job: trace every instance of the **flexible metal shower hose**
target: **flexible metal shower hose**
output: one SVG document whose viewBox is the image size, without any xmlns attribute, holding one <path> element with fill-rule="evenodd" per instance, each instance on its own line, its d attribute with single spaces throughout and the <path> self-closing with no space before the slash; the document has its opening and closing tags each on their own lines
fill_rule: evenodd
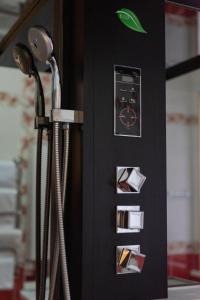
<svg viewBox="0 0 200 300">
<path fill-rule="evenodd" d="M 61 183 L 61 174 L 60 165 L 59 144 L 59 132 L 60 126 L 58 122 L 54 122 L 53 125 L 54 144 L 55 166 L 55 185 L 56 199 L 57 213 L 58 221 L 59 241 L 60 251 L 61 265 L 62 275 L 63 285 L 64 299 L 67 300 L 71 300 L 69 281 L 68 273 L 67 262 L 65 247 L 65 238 L 64 233 L 63 214 L 62 198 Z"/>
<path fill-rule="evenodd" d="M 68 123 L 64 128 L 64 139 L 63 144 L 64 142 L 64 146 L 63 153 L 64 151 L 63 161 L 62 180 L 62 201 L 63 215 L 64 213 L 66 195 L 67 179 L 68 175 L 68 171 L 69 151 L 69 137 L 70 131 Z M 59 267 L 59 237 L 57 234 L 55 243 L 53 259 L 52 266 L 52 272 L 50 282 L 50 287 L 49 300 L 53 300 L 54 295 L 55 291 L 56 279 L 58 273 Z"/>
<path fill-rule="evenodd" d="M 63 164 L 62 181 L 62 189 L 63 207 L 63 213 L 64 211 L 66 199 L 67 181 L 68 177 L 68 172 L 69 154 L 69 145 L 70 131 L 69 124 L 65 124 L 64 127 L 64 147 L 63 151 L 64 153 L 63 160 Z"/>
<path fill-rule="evenodd" d="M 48 263 L 48 252 L 49 222 L 50 206 L 51 186 L 51 182 L 52 162 L 52 129 L 48 130 L 48 144 L 47 163 L 46 184 L 45 206 L 44 220 L 43 237 L 43 242 L 42 263 L 41 269 L 40 290 L 40 295 L 39 300 L 45 300 L 46 286 L 47 269 Z"/>
<path fill-rule="evenodd" d="M 41 129 L 38 129 L 37 138 L 37 143 L 36 164 L 36 299 L 39 299 L 40 287 L 40 276 L 41 256 L 41 173 L 42 153 L 42 145 L 43 129 L 39 128 Z"/>
</svg>

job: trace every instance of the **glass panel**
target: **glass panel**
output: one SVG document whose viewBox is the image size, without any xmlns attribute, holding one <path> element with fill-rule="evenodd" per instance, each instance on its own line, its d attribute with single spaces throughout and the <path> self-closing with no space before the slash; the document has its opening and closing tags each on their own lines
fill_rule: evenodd
<svg viewBox="0 0 200 300">
<path fill-rule="evenodd" d="M 183 7 L 174 5 L 167 3 L 166 6 L 166 66 L 168 67 L 184 61 L 190 59 L 198 54 L 197 43 L 197 11 Z"/>
<path fill-rule="evenodd" d="M 200 191 L 199 187 L 200 171 L 200 126 L 199 122 L 200 114 L 200 69 L 186 75 L 167 81 L 167 102 L 166 106 L 167 114 L 167 193 L 168 219 L 168 271 L 169 277 L 178 278 L 178 282 L 170 281 L 173 284 L 187 284 L 187 280 L 200 282 Z"/>
<path fill-rule="evenodd" d="M 1 19 L 0 26 L 0 41 L 5 36 L 13 25 L 18 19 L 22 13 L 27 7 L 29 5 L 36 0 L 0 0 L 0 21 Z"/>
<path fill-rule="evenodd" d="M 0 150 L 0 271 L 0 299 L 21 299 L 20 295 L 25 297 L 23 299 L 35 299 L 35 192 L 36 136 L 37 133 L 34 127 L 35 103 L 34 98 L 35 90 L 34 81 L 21 73 L 18 69 L 4 68 L 0 67 L 0 139 L 1 143 Z M 48 105 L 50 101 L 50 75 L 46 74 L 40 74 L 42 79 L 45 92 L 45 100 Z M 44 135 L 43 164 L 42 168 L 44 181 L 45 182 L 46 175 L 47 139 Z M 44 191 L 45 185 L 43 183 L 42 197 L 44 203 Z M 42 207 L 42 215 L 44 210 Z"/>
</svg>

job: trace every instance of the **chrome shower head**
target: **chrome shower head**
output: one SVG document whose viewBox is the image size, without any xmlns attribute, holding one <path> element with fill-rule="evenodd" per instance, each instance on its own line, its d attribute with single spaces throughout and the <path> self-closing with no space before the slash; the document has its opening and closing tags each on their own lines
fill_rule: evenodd
<svg viewBox="0 0 200 300">
<path fill-rule="evenodd" d="M 34 26 L 36 27 L 31 27 L 28 32 L 28 39 L 32 52 L 37 59 L 41 62 L 45 63 L 49 63 L 52 73 L 52 108 L 55 109 L 60 109 L 61 107 L 61 88 L 60 77 L 58 67 L 53 51 L 54 49 L 52 40 L 49 34 L 46 30 L 46 29 L 40 26 Z"/>
<path fill-rule="evenodd" d="M 36 102 L 35 107 L 36 115 L 39 116 L 45 116 L 45 107 L 43 90 L 41 80 L 36 67 L 35 66 L 34 62 L 33 57 L 30 51 L 25 45 L 18 43 L 13 49 L 12 54 L 13 52 L 13 57 L 17 66 L 23 73 L 29 76 L 33 76 L 35 78 L 36 86 Z"/>
</svg>

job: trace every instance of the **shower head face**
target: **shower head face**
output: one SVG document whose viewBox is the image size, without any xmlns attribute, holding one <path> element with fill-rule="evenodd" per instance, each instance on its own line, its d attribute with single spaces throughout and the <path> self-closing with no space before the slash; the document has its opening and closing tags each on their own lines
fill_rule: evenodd
<svg viewBox="0 0 200 300">
<path fill-rule="evenodd" d="M 20 44 L 17 44 L 13 49 L 12 53 L 16 64 L 21 71 L 25 74 L 30 76 L 34 74 L 35 72 L 35 68 L 33 58 L 31 53 L 28 48 L 24 45 Z"/>
<path fill-rule="evenodd" d="M 41 62 L 45 63 L 50 60 L 53 54 L 53 43 L 51 38 L 48 33 L 43 27 L 36 26 L 31 28 L 30 28 L 28 32 L 28 39 L 31 50 L 35 57 Z"/>
<path fill-rule="evenodd" d="M 30 76 L 33 76 L 35 80 L 36 84 L 36 100 L 35 104 L 36 114 L 38 116 L 44 116 L 45 114 L 45 107 L 43 90 L 41 81 L 37 70 L 34 63 L 33 57 L 30 51 L 25 45 L 21 44 L 17 44 L 13 49 L 12 53 L 16 64 L 23 73 Z"/>
</svg>

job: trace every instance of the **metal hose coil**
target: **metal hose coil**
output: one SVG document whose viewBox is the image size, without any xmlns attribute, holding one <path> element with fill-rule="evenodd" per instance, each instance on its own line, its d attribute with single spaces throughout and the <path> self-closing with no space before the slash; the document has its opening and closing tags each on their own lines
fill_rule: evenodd
<svg viewBox="0 0 200 300">
<path fill-rule="evenodd" d="M 69 281 L 67 263 L 66 253 L 65 246 L 65 238 L 64 233 L 63 214 L 62 199 L 61 186 L 61 178 L 60 165 L 59 144 L 59 127 L 60 127 L 58 122 L 54 122 L 53 126 L 54 140 L 55 138 L 54 142 L 55 168 L 55 185 L 57 210 L 58 220 L 59 242 L 60 250 L 61 266 L 62 274 L 64 299 L 67 300 L 71 300 Z"/>
<path fill-rule="evenodd" d="M 62 195 L 63 211 L 64 213 L 66 199 L 67 183 L 68 176 L 68 172 L 69 154 L 69 141 L 70 131 L 69 124 L 65 124 L 67 125 L 64 125 L 64 147 L 63 151 L 64 153 L 63 158 L 63 162 L 62 179 Z"/>
<path fill-rule="evenodd" d="M 50 207 L 51 187 L 51 183 L 52 163 L 52 130 L 48 130 L 48 146 L 47 161 L 46 182 L 45 206 L 44 220 L 43 235 L 43 241 L 42 262 L 41 269 L 40 290 L 40 295 L 39 299 L 41 300 L 45 300 L 46 286 L 47 271 L 48 261 L 48 251 L 49 231 L 49 221 Z"/>
<path fill-rule="evenodd" d="M 43 129 L 38 129 L 37 138 L 37 143 L 36 164 L 36 226 L 36 276 L 36 300 L 40 299 L 39 298 L 40 288 L 40 277 L 41 257 L 41 173 L 42 153 L 42 143 Z"/>
</svg>

